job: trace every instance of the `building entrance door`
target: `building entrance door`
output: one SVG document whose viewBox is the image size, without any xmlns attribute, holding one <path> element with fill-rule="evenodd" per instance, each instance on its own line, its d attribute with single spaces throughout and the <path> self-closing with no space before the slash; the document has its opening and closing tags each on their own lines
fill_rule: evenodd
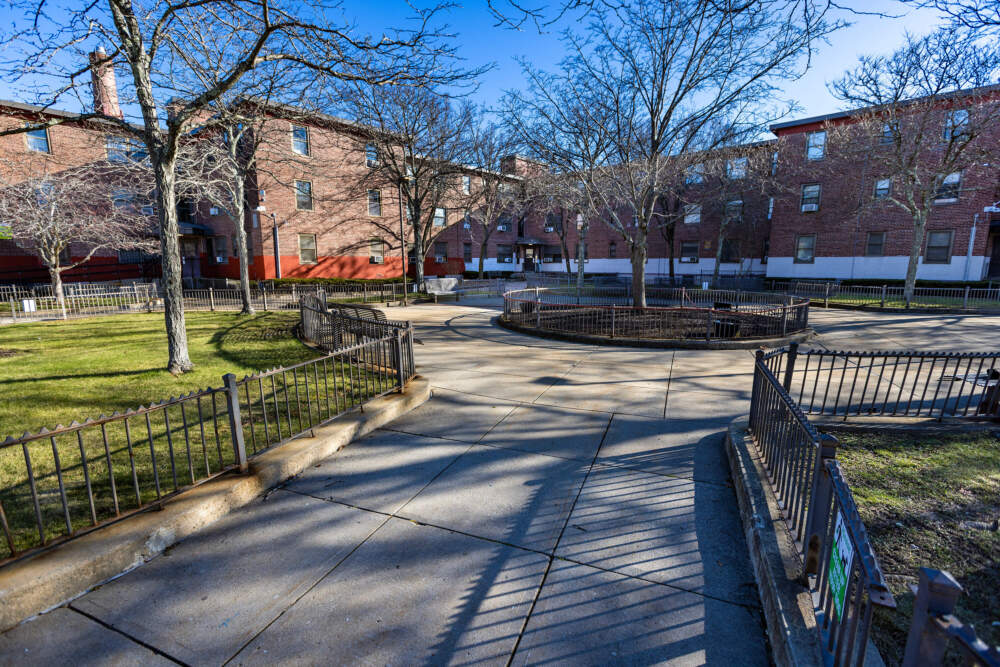
<svg viewBox="0 0 1000 667">
<path fill-rule="evenodd" d="M 1000 233 L 994 233 L 991 239 L 992 249 L 990 257 L 990 262 L 988 272 L 988 277 L 991 279 L 995 279 L 1000 278 Z"/>
<path fill-rule="evenodd" d="M 535 265 L 535 253 L 534 248 L 530 247 L 525 247 L 524 251 L 523 270 L 526 272 L 532 272 L 536 270 Z"/>
</svg>

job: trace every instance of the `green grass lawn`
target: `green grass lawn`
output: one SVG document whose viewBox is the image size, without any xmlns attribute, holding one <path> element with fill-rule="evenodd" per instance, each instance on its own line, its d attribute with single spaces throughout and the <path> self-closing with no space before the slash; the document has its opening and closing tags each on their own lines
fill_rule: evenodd
<svg viewBox="0 0 1000 667">
<path fill-rule="evenodd" d="M 980 638 L 992 645 L 1000 644 L 1000 627 L 993 625 L 1000 620 L 1000 531 L 988 529 L 1000 516 L 1000 440 L 994 434 L 959 434 L 943 436 L 919 436 L 895 434 L 842 434 L 838 456 L 898 606 L 897 613 L 877 613 L 873 637 L 888 665 L 899 664 L 912 612 L 913 597 L 908 584 L 916 583 L 919 566 L 948 570 L 964 588 L 956 616 L 975 626 Z"/>
<path fill-rule="evenodd" d="M 0 328 L 0 439 L 55 426 L 145 405 L 207 387 L 222 387 L 222 375 L 231 371 L 239 378 L 262 369 L 293 364 L 322 356 L 293 337 L 292 328 L 298 321 L 297 312 L 271 312 L 244 318 L 235 313 L 188 313 L 187 330 L 194 371 L 175 378 L 164 370 L 167 358 L 163 316 L 155 313 L 15 325 Z M 39 504 L 36 512 L 22 446 L 0 449 L 0 500 L 18 552 L 40 542 L 35 516 L 40 513 L 46 541 L 67 532 L 67 521 L 74 531 L 141 506 L 231 465 L 235 459 L 223 394 L 216 394 L 152 412 L 148 421 L 144 415 L 79 431 L 33 441 L 28 446 Z M 276 417 L 284 418 L 283 439 L 325 416 L 317 404 L 311 407 L 306 400 L 306 385 L 311 383 L 309 399 L 332 398 L 333 413 L 360 395 L 365 373 L 352 366 L 328 363 L 324 365 L 337 373 L 326 385 L 331 395 L 317 395 L 316 371 L 281 374 L 261 393 L 253 382 L 242 408 L 247 447 L 250 453 L 278 441 Z M 271 409 L 270 433 L 265 435 L 261 416 L 265 402 Z M 11 554 L 5 536 L 0 536 L 0 560 Z M 62 489 L 56 475 L 56 455 L 64 476 Z M 65 492 L 69 509 L 68 519 L 60 498 Z M 88 484 L 93 491 L 94 505 L 89 504 Z"/>
</svg>

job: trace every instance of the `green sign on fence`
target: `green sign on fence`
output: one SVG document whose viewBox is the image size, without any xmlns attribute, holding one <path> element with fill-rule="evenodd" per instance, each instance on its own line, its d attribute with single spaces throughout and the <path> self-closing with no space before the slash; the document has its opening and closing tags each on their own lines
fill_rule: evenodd
<svg viewBox="0 0 1000 667">
<path fill-rule="evenodd" d="M 838 511 L 836 517 L 829 567 L 828 581 L 838 620 L 842 620 L 844 607 L 849 584 L 850 575 L 853 562 L 854 552 L 842 514 Z"/>
<path fill-rule="evenodd" d="M 0 240 L 11 240 L 13 235 L 12 234 L 12 226 L 0 224 Z"/>
</svg>

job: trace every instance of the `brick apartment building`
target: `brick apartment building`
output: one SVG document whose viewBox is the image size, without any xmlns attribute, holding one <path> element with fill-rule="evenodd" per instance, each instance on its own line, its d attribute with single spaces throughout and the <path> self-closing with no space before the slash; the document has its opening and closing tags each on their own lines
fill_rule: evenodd
<svg viewBox="0 0 1000 667">
<path fill-rule="evenodd" d="M 674 274 L 682 276 L 709 276 L 720 257 L 720 272 L 799 278 L 903 278 L 912 235 L 906 214 L 887 206 L 858 212 L 856 201 L 876 185 L 876 174 L 848 180 L 820 166 L 827 153 L 824 130 L 826 122 L 850 122 L 849 112 L 774 125 L 771 129 L 779 140 L 756 145 L 755 149 L 770 154 L 774 179 L 781 184 L 773 197 L 737 186 L 725 197 L 707 196 L 696 181 L 687 183 L 673 238 Z M 386 278 L 401 275 L 402 256 L 396 236 L 402 208 L 395 187 L 359 187 L 374 157 L 363 127 L 333 117 L 313 115 L 274 121 L 276 140 L 264 142 L 258 153 L 256 170 L 247 186 L 248 208 L 241 217 L 248 236 L 251 279 L 282 277 Z M 964 180 L 953 198 L 936 205 L 928 225 L 927 243 L 918 278 L 962 281 L 1000 276 L 1000 214 L 983 212 L 996 200 L 996 167 Z M 105 123 L 76 121 L 77 114 L 0 100 L 0 128 L 59 115 L 68 121 L 45 130 L 0 138 L 0 162 L 40 157 L 54 168 L 70 168 L 113 159 L 124 143 Z M 490 238 L 483 267 L 490 272 L 576 272 L 579 237 L 576 212 L 529 213 L 506 220 Z M 233 241 L 234 220 L 224 208 L 211 202 L 179 202 L 183 273 L 189 285 L 206 278 L 237 278 L 239 268 Z M 424 262 L 427 276 L 478 270 L 481 239 L 478 225 L 466 223 L 461 203 L 433 211 L 433 225 L 441 230 Z M 631 269 L 626 241 L 598 219 L 587 224 L 585 272 L 593 274 L 628 274 Z M 66 275 L 66 280 L 114 280 L 156 277 L 159 271 L 158 258 L 125 252 L 97 257 Z M 33 255 L 0 239 L 0 282 L 46 282 L 47 275 Z M 112 115 L 121 115 L 112 71 L 93 72 L 95 106 Z M 670 248 L 660 229 L 649 232 L 648 274 L 670 274 Z M 503 161 L 501 177 L 517 181 L 532 163 L 512 155 Z M 846 164 L 842 173 L 863 173 L 864 164 Z M 729 171 L 739 183 L 739 161 Z M 486 175 L 470 172 L 473 185 Z M 565 251 L 560 240 L 559 228 L 565 229 Z"/>
</svg>

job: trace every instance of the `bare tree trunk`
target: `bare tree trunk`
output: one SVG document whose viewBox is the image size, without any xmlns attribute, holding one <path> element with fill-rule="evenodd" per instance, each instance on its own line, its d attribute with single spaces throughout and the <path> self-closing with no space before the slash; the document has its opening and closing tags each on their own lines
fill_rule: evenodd
<svg viewBox="0 0 1000 667">
<path fill-rule="evenodd" d="M 567 276 L 572 277 L 573 273 L 570 258 L 568 245 L 566 239 L 565 212 L 563 209 L 560 214 L 560 221 L 559 236 L 562 253 L 562 257 L 564 258 Z"/>
<path fill-rule="evenodd" d="M 637 307 L 646 308 L 645 276 L 648 252 L 645 244 L 636 242 L 631 245 L 632 281 L 632 293 L 633 307 Z"/>
<path fill-rule="evenodd" d="M 182 272 L 179 241 L 179 230 L 176 207 L 175 173 L 174 164 L 158 160 L 154 165 L 155 180 L 160 194 L 160 237 L 164 294 L 164 311 L 168 345 L 168 371 L 175 375 L 192 370 L 194 366 L 189 357 L 183 302 Z"/>
<path fill-rule="evenodd" d="M 235 210 L 230 216 L 234 223 L 240 274 L 240 288 L 242 304 L 241 314 L 251 315 L 255 313 L 251 300 L 249 276 L 249 262 L 245 223 L 245 182 L 243 174 L 239 174 L 234 185 L 234 192 L 235 196 L 233 204 Z"/>
<path fill-rule="evenodd" d="M 491 234 L 489 230 L 484 230 L 485 235 L 480 245 L 478 275 L 480 280 L 484 278 L 484 263 L 488 250 L 488 244 Z"/>
<path fill-rule="evenodd" d="M 713 271 L 713 276 L 711 286 L 717 289 L 720 272 L 721 261 L 724 241 L 725 239 L 724 228 L 720 227 L 720 231 L 717 238 L 717 244 L 714 270 Z"/>
<path fill-rule="evenodd" d="M 908 263 L 904 289 L 904 299 L 907 309 L 913 298 L 918 267 L 926 230 L 927 217 L 923 211 L 914 215 L 913 220 L 914 236 Z"/>
<path fill-rule="evenodd" d="M 62 319 L 67 319 L 67 314 L 64 293 L 63 283 L 61 277 L 62 268 L 57 263 L 49 266 L 49 274 L 54 298 L 55 297 L 60 309 Z"/>
<path fill-rule="evenodd" d="M 674 239 L 675 231 L 674 223 L 670 223 L 664 235 L 668 248 L 668 273 L 670 280 L 670 285 L 673 286 L 675 281 L 675 237 Z"/>
</svg>

